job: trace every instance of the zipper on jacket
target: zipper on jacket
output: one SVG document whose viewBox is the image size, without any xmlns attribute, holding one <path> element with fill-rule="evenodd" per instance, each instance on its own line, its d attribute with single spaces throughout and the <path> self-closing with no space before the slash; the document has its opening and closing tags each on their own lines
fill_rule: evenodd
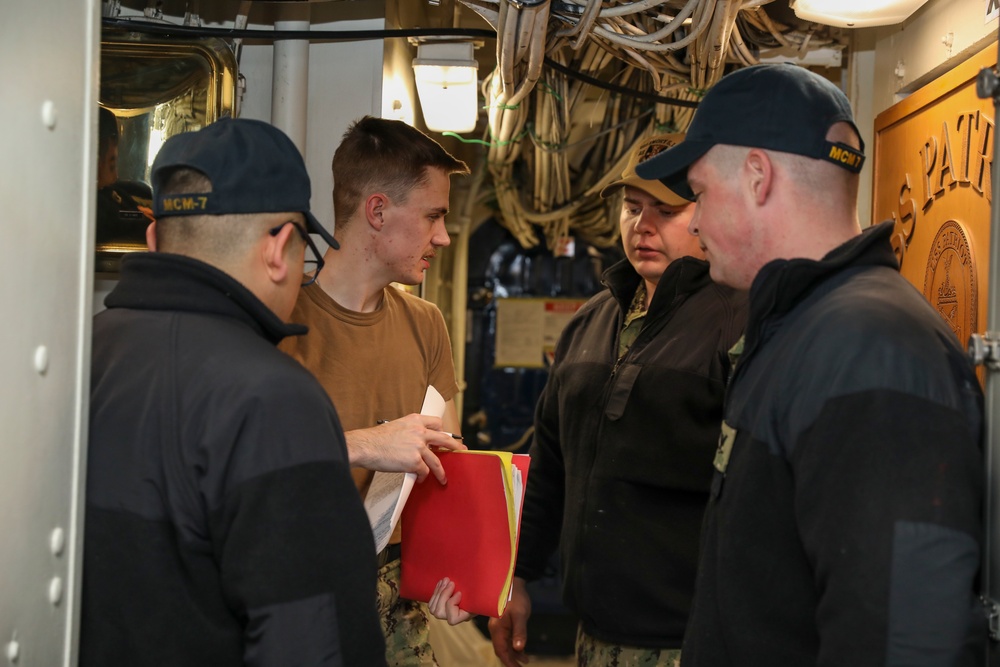
<svg viewBox="0 0 1000 667">
<path fill-rule="evenodd" d="M 607 405 L 618 371 L 623 364 L 641 351 L 652 335 L 652 331 L 659 332 L 668 322 L 677 308 L 677 304 L 667 307 L 662 316 L 662 326 L 652 327 L 648 326 L 652 321 L 647 321 L 624 355 L 617 355 L 624 316 L 616 323 L 617 333 L 614 338 L 612 353 L 616 359 L 605 385 L 600 403 L 600 415 L 597 427 L 596 446 L 592 459 L 589 463 L 586 475 L 588 485 L 595 469 L 596 460 L 603 440 L 603 430 L 607 421 L 606 416 Z M 578 576 L 581 581 L 586 578 L 587 555 L 584 550 L 588 529 L 588 523 L 586 519 L 590 512 L 590 497 L 588 493 L 581 510 L 583 520 L 577 537 L 576 552 L 581 555 Z M 659 317 L 655 324 L 661 324 Z"/>
</svg>

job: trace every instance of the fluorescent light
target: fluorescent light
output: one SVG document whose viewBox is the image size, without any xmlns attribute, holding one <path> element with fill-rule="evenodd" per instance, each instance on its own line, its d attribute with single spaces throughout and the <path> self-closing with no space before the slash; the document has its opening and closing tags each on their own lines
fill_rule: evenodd
<svg viewBox="0 0 1000 667">
<path fill-rule="evenodd" d="M 473 56 L 474 44 L 469 42 L 422 43 L 418 45 L 417 57 L 412 61 L 417 90 L 425 124 L 429 130 L 438 131 L 468 132 L 475 129 L 477 118 L 477 71 L 478 65 Z"/>
<path fill-rule="evenodd" d="M 791 63 L 807 67 L 841 68 L 843 60 L 843 46 L 809 48 L 803 51 L 791 46 L 760 49 L 758 59 L 759 63 Z"/>
<path fill-rule="evenodd" d="M 897 24 L 902 22 L 923 5 L 928 0 L 792 0 L 791 6 L 798 18 L 833 26 L 857 28 Z"/>
</svg>

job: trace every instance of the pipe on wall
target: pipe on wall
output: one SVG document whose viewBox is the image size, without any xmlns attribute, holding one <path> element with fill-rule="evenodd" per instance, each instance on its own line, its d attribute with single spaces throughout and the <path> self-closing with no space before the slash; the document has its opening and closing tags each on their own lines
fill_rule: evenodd
<svg viewBox="0 0 1000 667">
<path fill-rule="evenodd" d="M 304 39 L 281 39 L 274 42 L 271 111 L 271 123 L 286 132 L 304 156 L 306 139 L 309 67 L 309 41 Z M 294 30 L 299 31 L 308 31 L 310 26 L 310 3 L 291 2 L 282 4 L 279 10 L 279 19 L 273 24 L 276 31 Z"/>
</svg>

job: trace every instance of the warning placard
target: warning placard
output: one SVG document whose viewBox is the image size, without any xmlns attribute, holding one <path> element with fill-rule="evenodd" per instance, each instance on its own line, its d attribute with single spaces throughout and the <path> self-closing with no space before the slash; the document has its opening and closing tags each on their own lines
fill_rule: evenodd
<svg viewBox="0 0 1000 667">
<path fill-rule="evenodd" d="M 505 298 L 497 300 L 497 321 L 495 367 L 544 368 L 547 360 L 551 362 L 560 333 L 573 315 L 586 301 L 586 299 Z"/>
</svg>

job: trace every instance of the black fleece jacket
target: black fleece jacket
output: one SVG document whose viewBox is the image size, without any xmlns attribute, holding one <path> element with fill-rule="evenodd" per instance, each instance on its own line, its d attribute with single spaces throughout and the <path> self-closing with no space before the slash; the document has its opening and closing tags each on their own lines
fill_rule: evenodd
<svg viewBox="0 0 1000 667">
<path fill-rule="evenodd" d="M 681 645 L 695 574 L 699 529 L 711 477 L 713 455 L 718 437 L 724 386 L 729 370 L 727 351 L 741 336 L 746 312 L 746 296 L 710 282 L 707 263 L 687 257 L 671 263 L 658 283 L 641 331 L 624 358 L 616 364 L 620 326 L 641 278 L 625 260 L 605 272 L 606 289 L 585 304 L 563 331 L 545 390 L 537 407 L 516 574 L 529 580 L 539 576 L 558 541 L 561 555 L 565 603 L 579 615 L 586 632 L 604 641 L 642 647 L 676 648 Z"/>
<path fill-rule="evenodd" d="M 94 322 L 80 651 L 81 667 L 203 666 L 208 667 L 323 665 L 329 667 L 385 666 L 384 645 L 375 607 L 375 553 L 367 519 L 349 472 L 347 451 L 337 415 L 324 390 L 304 368 L 274 347 L 283 336 L 303 332 L 305 328 L 286 325 L 248 290 L 221 271 L 190 258 L 159 253 L 127 256 L 119 282 Z"/>
<path fill-rule="evenodd" d="M 953 332 L 916 289 L 900 276 L 889 241 L 891 222 L 873 228 L 831 252 L 822 260 L 778 260 L 765 266 L 752 284 L 745 347 L 726 397 L 726 424 L 735 431 L 728 459 L 720 455 L 705 523 L 696 595 L 682 657 L 684 667 L 775 666 L 789 667 L 914 665 L 945 666 L 984 664 L 978 654 L 987 635 L 975 596 L 981 537 L 980 518 L 983 478 L 980 445 L 982 413 L 980 386 Z"/>
</svg>

